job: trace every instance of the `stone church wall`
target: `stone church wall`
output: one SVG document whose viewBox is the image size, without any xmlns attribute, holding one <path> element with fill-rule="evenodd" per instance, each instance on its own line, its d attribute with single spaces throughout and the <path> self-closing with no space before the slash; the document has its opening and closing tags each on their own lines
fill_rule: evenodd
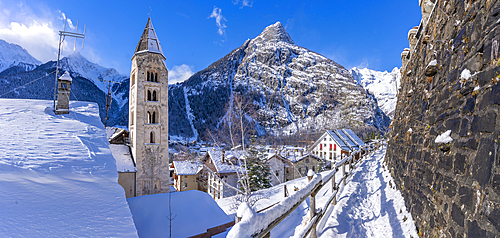
<svg viewBox="0 0 500 238">
<path fill-rule="evenodd" d="M 429 3 L 435 2 L 427 24 L 421 24 L 415 35 L 417 41 L 415 47 L 410 51 L 407 66 L 402 68 L 402 86 L 398 95 L 398 101 L 390 135 L 386 158 L 386 162 L 394 178 L 396 187 L 402 192 L 407 206 L 416 222 L 417 229 L 422 237 L 500 237 L 500 155 L 499 147 L 500 133 L 500 0 L 440 0 L 430 1 L 420 0 Z M 452 143 L 435 143 L 436 138 L 451 129 Z"/>
</svg>

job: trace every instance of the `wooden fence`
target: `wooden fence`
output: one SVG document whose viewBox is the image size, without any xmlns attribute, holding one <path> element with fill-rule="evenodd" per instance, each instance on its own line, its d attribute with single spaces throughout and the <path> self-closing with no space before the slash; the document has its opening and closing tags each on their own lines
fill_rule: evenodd
<svg viewBox="0 0 500 238">
<path fill-rule="evenodd" d="M 248 236 L 249 233 L 253 237 L 270 237 L 270 231 L 287 217 L 305 200 L 310 196 L 309 213 L 309 218 L 307 223 L 301 227 L 303 229 L 296 229 L 294 237 L 305 237 L 310 234 L 310 237 L 316 238 L 316 226 L 321 219 L 325 214 L 331 204 L 336 205 L 337 201 L 337 195 L 341 184 L 346 185 L 348 177 L 352 175 L 357 163 L 365 158 L 381 146 L 381 142 L 375 142 L 357 151 L 351 153 L 351 155 L 332 165 L 332 170 L 324 177 L 320 174 L 308 173 L 308 185 L 289 197 L 286 198 L 274 207 L 271 208 L 248 219 L 244 217 L 236 217 L 236 223 L 228 234 L 228 237 L 233 237 Z M 325 205 L 322 209 L 316 209 L 316 195 L 321 189 L 329 184 L 331 183 L 332 194 Z M 342 177 L 338 184 L 336 182 L 335 175 L 342 168 Z M 246 234 L 241 235 L 242 232 Z"/>
</svg>

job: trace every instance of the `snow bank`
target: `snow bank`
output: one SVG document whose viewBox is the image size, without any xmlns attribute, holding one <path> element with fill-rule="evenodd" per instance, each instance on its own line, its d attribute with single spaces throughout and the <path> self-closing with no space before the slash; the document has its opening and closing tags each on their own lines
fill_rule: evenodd
<svg viewBox="0 0 500 238">
<path fill-rule="evenodd" d="M 232 221 L 217 204 L 207 193 L 196 190 L 181 192 L 173 192 L 170 197 L 172 218 L 172 237 L 189 237 L 204 233 L 210 228 L 216 227 Z M 170 217 L 169 208 L 169 194 L 157 194 L 130 198 L 129 197 L 128 202 L 140 237 L 168 237 L 170 223 L 167 217 Z"/>
<path fill-rule="evenodd" d="M 260 232 L 269 226 L 270 222 L 271 223 L 283 215 L 288 211 L 295 205 L 300 202 L 304 199 L 304 197 L 308 196 L 318 184 L 322 182 L 322 177 L 320 174 L 316 174 L 311 181 L 305 187 L 298 191 L 294 194 L 284 199 L 278 204 L 269 209 L 262 213 L 257 213 L 241 212 L 244 214 L 251 214 L 250 218 L 243 216 L 241 222 L 237 223 L 228 233 L 227 238 L 235 237 L 251 237 L 252 235 Z"/>
<path fill-rule="evenodd" d="M 96 237 L 138 237 L 123 189 L 117 182 L 118 176 L 114 158 L 111 154 L 104 127 L 99 118 L 99 110 L 97 104 L 86 102 L 70 102 L 70 113 L 65 115 L 54 115 L 52 109 L 52 101 L 16 99 L 0 99 L 0 134 L 2 138 L 0 142 L 0 187 L 0 233 L 2 237 Z"/>
<path fill-rule="evenodd" d="M 446 143 L 444 144 L 452 142 L 453 140 L 450 136 L 452 131 L 450 130 L 447 131 L 438 136 L 435 140 L 435 142 L 436 144 L 441 143 Z"/>
</svg>

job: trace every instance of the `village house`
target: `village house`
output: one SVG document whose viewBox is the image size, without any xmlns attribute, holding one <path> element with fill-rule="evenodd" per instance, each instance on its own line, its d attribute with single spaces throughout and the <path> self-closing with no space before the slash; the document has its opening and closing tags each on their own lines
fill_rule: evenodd
<svg viewBox="0 0 500 238">
<path fill-rule="evenodd" d="M 174 169 L 173 176 L 174 186 L 177 191 L 199 190 L 198 179 L 198 175 L 203 167 L 199 162 L 189 161 L 174 161 L 170 167 Z"/>
<path fill-rule="evenodd" d="M 329 130 L 322 134 L 322 136 L 313 144 L 311 148 L 313 154 L 323 159 L 333 162 L 338 161 L 345 157 L 350 155 L 352 151 L 353 152 L 362 148 L 366 144 L 350 129 L 339 129 L 335 130 Z"/>
<path fill-rule="evenodd" d="M 299 147 L 284 146 L 279 149 L 269 149 L 268 156 L 266 160 L 270 166 L 271 172 L 271 184 L 274 186 L 281 183 L 306 176 L 309 169 L 313 170 L 314 172 L 318 172 L 327 164 L 326 161 L 313 154 L 308 154 L 305 148 Z"/>
<path fill-rule="evenodd" d="M 238 181 L 240 175 L 244 173 L 243 165 L 246 152 L 242 150 L 236 151 L 209 150 L 201 160 L 204 165 L 205 165 L 203 169 L 207 177 L 206 180 L 206 187 L 207 191 L 215 200 L 236 195 L 239 187 Z"/>
<path fill-rule="evenodd" d="M 110 144 L 109 147 L 113 156 L 116 161 L 116 165 L 118 173 L 118 182 L 123 188 L 125 192 L 126 198 L 135 197 L 136 184 L 135 183 L 137 170 L 133 159 L 131 155 L 130 147 L 124 143 L 128 140 L 128 133 L 126 130 L 117 128 L 109 128 L 109 126 L 106 130 L 108 140 Z"/>
</svg>

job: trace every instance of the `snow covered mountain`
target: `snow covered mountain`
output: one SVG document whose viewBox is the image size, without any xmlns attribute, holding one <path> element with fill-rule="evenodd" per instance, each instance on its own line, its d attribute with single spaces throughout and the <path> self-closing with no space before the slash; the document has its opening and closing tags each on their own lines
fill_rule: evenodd
<svg viewBox="0 0 500 238">
<path fill-rule="evenodd" d="M 36 59 L 28 53 L 25 49 L 18 45 L 9 43 L 5 41 L 0 39 L 0 72 L 1 72 L 9 68 L 17 66 L 18 68 L 22 68 L 26 71 L 31 70 L 42 63 Z"/>
<path fill-rule="evenodd" d="M 108 114 L 108 125 L 113 126 L 128 126 L 128 115 L 129 77 L 119 74 L 115 69 L 103 67 L 89 61 L 77 52 L 60 60 L 60 72 L 69 71 L 74 80 L 71 89 L 70 100 L 86 101 L 99 103 L 99 113 L 104 123 L 107 89 L 108 83 L 104 81 L 122 82 L 120 84 L 111 84 L 112 99 L 111 108 Z M 5 98 L 44 99 L 49 100 L 53 99 L 54 83 L 55 78 L 54 73 L 56 65 L 56 61 L 50 61 L 44 64 L 31 57 L 28 52 L 17 45 L 13 44 L 9 44 L 4 41 L 0 40 L 0 64 L 8 67 L 0 71 L 0 95 Z"/>
<path fill-rule="evenodd" d="M 397 101 L 397 93 L 400 86 L 400 82 L 401 76 L 400 71 L 397 67 L 393 69 L 390 73 L 386 71 L 382 72 L 368 69 L 367 68 L 359 69 L 355 67 L 350 70 L 350 72 L 355 80 L 377 98 L 378 105 L 392 120 Z"/>
<path fill-rule="evenodd" d="M 106 68 L 104 67 L 89 61 L 85 58 L 78 52 L 76 52 L 64 58 L 60 61 L 60 70 L 72 72 L 74 75 L 89 79 L 103 92 L 107 93 L 108 82 L 106 81 L 111 81 L 121 83 L 129 83 L 125 82 L 129 77 L 121 74 L 113 68 Z M 113 94 L 113 99 L 116 100 L 119 106 L 123 107 L 125 103 L 128 103 L 128 92 L 117 92 L 116 90 L 112 90 Z M 115 86 L 112 83 L 111 86 Z"/>
<path fill-rule="evenodd" d="M 280 22 L 267 27 L 258 37 L 247 41 L 241 46 L 181 84 L 172 85 L 169 89 L 169 125 L 170 135 L 186 138 L 196 138 L 207 130 L 213 130 L 231 122 L 226 120 L 233 112 L 235 96 L 242 95 L 243 99 L 251 110 L 246 110 L 245 119 L 254 124 L 258 133 L 287 134 L 305 130 L 320 130 L 328 128 L 347 127 L 359 128 L 368 127 L 385 130 L 391 121 L 377 105 L 375 98 L 353 79 L 348 70 L 331 60 L 317 53 L 296 45 Z"/>
</svg>

